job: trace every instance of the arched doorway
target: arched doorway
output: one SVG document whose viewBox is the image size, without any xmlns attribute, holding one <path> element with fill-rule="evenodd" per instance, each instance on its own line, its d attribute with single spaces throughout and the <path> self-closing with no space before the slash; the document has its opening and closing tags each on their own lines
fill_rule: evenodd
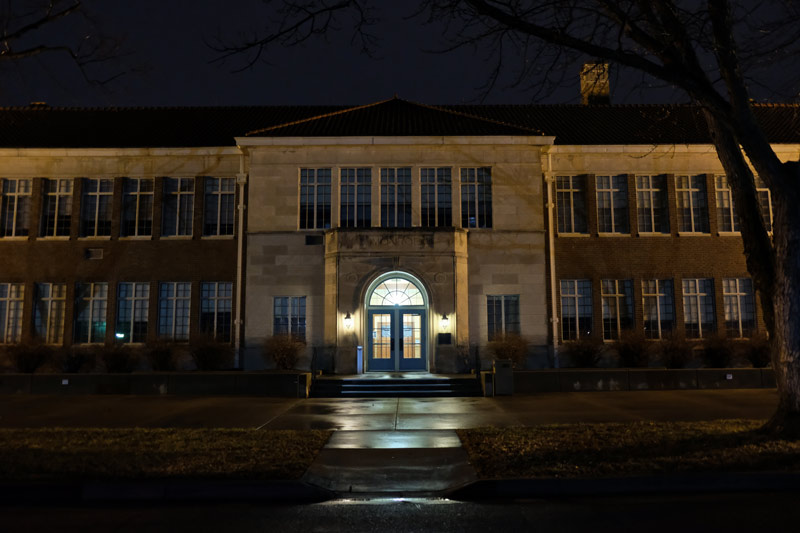
<svg viewBox="0 0 800 533">
<path fill-rule="evenodd" d="M 428 296 L 420 280 L 406 273 L 396 271 L 383 274 L 371 283 L 366 294 L 367 324 L 367 371 L 427 371 L 427 334 Z"/>
</svg>

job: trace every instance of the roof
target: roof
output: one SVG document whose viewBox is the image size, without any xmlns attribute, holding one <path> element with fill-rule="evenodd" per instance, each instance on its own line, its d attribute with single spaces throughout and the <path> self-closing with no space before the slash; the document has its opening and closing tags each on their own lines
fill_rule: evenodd
<svg viewBox="0 0 800 533">
<path fill-rule="evenodd" d="M 425 105 L 395 98 L 363 106 L 273 106 L 141 108 L 63 108 L 40 106 L 0 109 L 0 148 L 81 148 L 204 147 L 235 146 L 235 137 L 250 136 L 274 137 L 407 136 L 445 136 L 540 135 L 555 136 L 555 144 L 562 145 L 642 144 L 710 144 L 702 111 L 698 106 L 677 105 Z M 800 143 L 800 106 L 793 104 L 756 104 L 753 110 L 772 143 Z"/>
</svg>

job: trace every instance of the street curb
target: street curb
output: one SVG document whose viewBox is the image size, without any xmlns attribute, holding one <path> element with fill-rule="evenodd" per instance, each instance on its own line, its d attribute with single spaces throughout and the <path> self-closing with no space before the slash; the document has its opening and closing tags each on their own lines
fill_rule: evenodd
<svg viewBox="0 0 800 533">
<path fill-rule="evenodd" d="M 647 494 L 682 493 L 738 492 L 753 491 L 785 491 L 800 490 L 800 473 L 770 472 L 739 472 L 729 473 L 674 475 L 655 477 L 608 478 L 596 479 L 536 479 L 480 480 L 449 493 L 446 497 L 456 500 L 508 500 L 530 498 L 543 498 L 559 496 L 619 495 L 628 493 Z"/>
<path fill-rule="evenodd" d="M 298 481 L 201 480 L 154 480 L 150 481 L 111 481 L 0 483 L 0 505 L 24 503 L 41 504 L 71 504 L 97 502 L 142 501 L 257 501 L 268 503 L 315 503 L 327 501 L 338 497 L 333 492 Z"/>
</svg>

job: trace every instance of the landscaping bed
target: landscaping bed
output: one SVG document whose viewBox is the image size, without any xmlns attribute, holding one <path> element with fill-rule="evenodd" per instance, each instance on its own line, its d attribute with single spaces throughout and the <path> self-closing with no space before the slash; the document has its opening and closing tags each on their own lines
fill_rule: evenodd
<svg viewBox="0 0 800 533">
<path fill-rule="evenodd" d="M 485 479 L 544 478 L 594 478 L 660 475 L 672 473 L 765 471 L 800 471 L 800 441 L 781 440 L 758 432 L 764 420 L 719 420 L 708 422 L 646 422 L 554 425 L 531 427 L 462 429 L 457 432 L 479 477 Z"/>
<path fill-rule="evenodd" d="M 0 429 L 0 478 L 4 481 L 186 479 L 200 478 L 207 479 L 288 480 L 299 479 L 312 462 L 332 432 L 320 430 L 288 430 L 262 431 L 251 429 L 91 429 L 53 428 L 49 429 Z"/>
</svg>

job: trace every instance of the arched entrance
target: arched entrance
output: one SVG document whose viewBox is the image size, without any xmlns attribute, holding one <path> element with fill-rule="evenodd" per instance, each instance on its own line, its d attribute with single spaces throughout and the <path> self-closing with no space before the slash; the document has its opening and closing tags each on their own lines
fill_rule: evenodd
<svg viewBox="0 0 800 533">
<path fill-rule="evenodd" d="M 419 280 L 407 273 L 396 271 L 387 273 L 379 277 L 370 285 L 366 294 L 367 324 L 367 371 L 427 371 L 427 333 L 428 297 L 423 285 Z"/>
</svg>

